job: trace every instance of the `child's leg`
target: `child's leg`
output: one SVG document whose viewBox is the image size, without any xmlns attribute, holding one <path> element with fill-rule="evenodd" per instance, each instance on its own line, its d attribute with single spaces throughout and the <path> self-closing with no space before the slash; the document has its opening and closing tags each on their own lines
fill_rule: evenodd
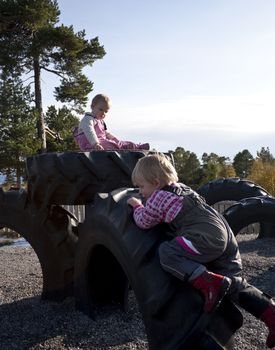
<svg viewBox="0 0 275 350">
<path fill-rule="evenodd" d="M 162 268 L 176 277 L 182 280 L 187 280 L 195 288 L 203 294 L 205 299 L 204 310 L 206 312 L 211 312 L 216 309 L 229 289 L 231 283 L 230 279 L 218 274 L 215 274 L 207 270 L 205 266 L 200 262 L 195 260 L 202 260 L 192 252 L 184 250 L 175 238 L 171 241 L 162 243 L 159 248 L 159 255 Z"/>
<path fill-rule="evenodd" d="M 81 151 L 87 151 L 92 149 L 92 147 L 88 140 L 87 139 L 84 133 L 85 132 L 79 132 L 78 128 L 75 128 L 73 131 L 74 139 L 75 141 L 78 145 Z"/>
<path fill-rule="evenodd" d="M 149 144 L 136 144 L 130 141 L 119 141 L 119 140 L 115 138 L 111 140 L 105 139 L 100 139 L 100 145 L 106 150 L 115 150 L 122 149 L 135 150 L 140 149 L 149 150 Z"/>
<path fill-rule="evenodd" d="M 149 145 L 148 143 L 142 144 L 137 144 L 130 141 L 119 141 L 118 144 L 119 148 L 122 149 L 130 149 L 139 150 L 137 149 L 144 150 L 149 150 Z"/>
<path fill-rule="evenodd" d="M 115 140 L 101 139 L 99 141 L 100 145 L 105 149 L 103 150 L 119 150 L 120 148 L 118 144 Z"/>
<path fill-rule="evenodd" d="M 232 278 L 232 285 L 228 294 L 231 299 L 237 304 L 257 318 L 262 320 L 265 323 L 269 330 L 269 333 L 266 342 L 267 347 L 271 348 L 275 347 L 275 303 L 273 299 L 269 296 L 265 294 L 258 289 L 253 286 L 248 284 L 245 280 L 237 277 L 238 278 Z"/>
</svg>

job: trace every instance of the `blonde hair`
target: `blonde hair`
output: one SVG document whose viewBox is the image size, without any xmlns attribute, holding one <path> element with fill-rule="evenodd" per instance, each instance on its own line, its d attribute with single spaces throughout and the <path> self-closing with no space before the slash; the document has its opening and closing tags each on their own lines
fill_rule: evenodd
<svg viewBox="0 0 275 350">
<path fill-rule="evenodd" d="M 154 180 L 159 180 L 162 187 L 172 182 L 173 183 L 178 181 L 178 176 L 176 171 L 174 167 L 168 158 L 163 154 L 153 154 L 140 158 L 137 163 L 132 173 L 132 181 L 135 186 L 139 180 L 144 180 L 150 183 L 154 183 Z"/>
<path fill-rule="evenodd" d="M 109 108 L 111 103 L 110 100 L 111 99 L 107 96 L 103 94 L 98 94 L 92 99 L 91 106 L 92 107 L 99 103 L 100 102 L 105 102 L 108 106 Z"/>
</svg>

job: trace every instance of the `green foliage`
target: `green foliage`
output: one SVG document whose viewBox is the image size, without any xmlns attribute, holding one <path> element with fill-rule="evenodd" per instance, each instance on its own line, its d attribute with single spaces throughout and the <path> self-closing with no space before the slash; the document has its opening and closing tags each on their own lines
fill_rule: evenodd
<svg viewBox="0 0 275 350">
<path fill-rule="evenodd" d="M 21 73 L 25 70 L 32 69 L 32 59 L 34 54 L 38 52 L 39 43 L 38 42 L 39 31 L 53 26 L 58 22 L 60 13 L 56 1 L 38 0 L 2 0 L 0 3 L 0 62 L 2 66 L 8 67 L 11 69 L 18 69 Z M 9 46 L 5 44 L 9 42 Z"/>
<path fill-rule="evenodd" d="M 260 151 L 257 152 L 257 156 L 256 158 L 257 160 L 261 160 L 264 163 L 274 164 L 275 160 L 275 159 L 271 153 L 268 146 L 267 148 L 263 147 L 262 147 Z"/>
<path fill-rule="evenodd" d="M 50 106 L 46 114 L 45 119 L 47 124 L 50 129 L 54 134 L 48 137 L 48 151 L 53 152 L 61 152 L 71 150 L 79 150 L 79 148 L 76 144 L 73 138 L 72 129 L 79 124 L 79 119 L 71 113 L 71 111 L 65 106 L 58 110 L 54 106 Z"/>
<path fill-rule="evenodd" d="M 74 101 L 74 106 L 72 106 L 74 110 L 80 113 L 83 112 L 82 106 L 86 104 L 87 100 L 87 96 L 92 89 L 92 85 L 93 86 L 85 76 L 81 74 L 80 75 L 67 79 L 63 79 L 60 87 L 55 87 L 55 95 L 56 99 L 62 102 L 67 103 Z"/>
<path fill-rule="evenodd" d="M 83 112 L 83 108 L 87 101 L 87 94 L 92 91 L 93 84 L 81 71 L 87 66 L 92 66 L 95 60 L 102 58 L 105 54 L 104 47 L 99 44 L 98 36 L 87 41 L 85 31 L 74 32 L 73 26 L 58 25 L 60 12 L 56 1 L 46 0 L 1 0 L 0 5 L 0 67 L 7 72 L 15 72 L 19 75 L 33 79 L 35 92 L 35 106 L 38 118 L 38 134 L 42 141 L 42 147 L 46 148 L 42 102 L 41 81 L 41 71 L 46 71 L 54 74 L 60 78 L 60 85 L 55 87 L 54 95 L 57 100 L 66 103 L 70 103 L 71 108 L 78 112 Z"/>
<path fill-rule="evenodd" d="M 174 158 L 176 170 L 177 170 L 179 178 L 179 181 L 184 183 L 193 188 L 194 188 L 198 187 L 200 176 L 200 163 L 195 153 L 189 151 L 185 151 L 183 147 L 177 147 L 175 151 L 173 152 L 172 153 Z"/>
<path fill-rule="evenodd" d="M 242 151 L 238 153 L 237 153 L 233 160 L 233 165 L 236 172 L 236 175 L 241 178 L 242 178 L 246 177 L 250 175 L 252 166 L 253 166 L 254 160 L 254 159 L 251 153 L 246 149 Z"/>
<path fill-rule="evenodd" d="M 200 163 L 196 155 L 192 152 L 184 150 L 182 147 L 178 147 L 173 151 L 168 151 L 173 154 L 175 165 L 180 181 L 195 189 L 206 183 L 214 180 L 218 178 L 226 178 L 238 176 L 242 178 L 245 175 L 249 174 L 248 179 L 263 187 L 273 195 L 275 195 L 275 165 L 274 158 L 268 149 L 262 148 L 257 154 L 258 156 L 256 161 L 248 150 L 244 150 L 235 156 L 233 164 L 231 163 L 229 158 L 212 153 L 209 154 L 205 153 L 202 156 L 202 162 Z"/>
<path fill-rule="evenodd" d="M 229 166 L 229 158 L 222 156 L 220 156 L 212 152 L 210 154 L 204 153 L 202 156 L 202 177 L 201 184 L 203 184 L 213 180 L 221 177 L 228 172 L 232 173 L 232 169 Z"/>
<path fill-rule="evenodd" d="M 30 107 L 30 102 L 32 99 L 29 88 L 23 87 L 23 84 L 17 76 L 8 76 L 3 73 L 0 83 L 0 171 L 5 174 L 10 180 L 16 178 L 17 183 L 20 183 L 20 179 L 25 175 L 25 158 L 38 152 L 38 150 L 40 145 L 36 137 L 36 117 L 33 108 Z"/>
</svg>

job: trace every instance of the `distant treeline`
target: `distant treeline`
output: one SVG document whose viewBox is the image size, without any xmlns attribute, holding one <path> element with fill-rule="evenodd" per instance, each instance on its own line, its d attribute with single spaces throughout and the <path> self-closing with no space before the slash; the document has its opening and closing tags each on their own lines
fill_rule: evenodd
<svg viewBox="0 0 275 350">
<path fill-rule="evenodd" d="M 246 149 L 236 154 L 232 162 L 228 157 L 220 156 L 215 153 L 203 154 L 200 160 L 195 153 L 187 150 L 181 147 L 177 147 L 174 151 L 170 151 L 173 155 L 176 167 L 180 180 L 195 189 L 208 182 L 220 178 L 236 177 L 245 178 L 261 186 L 272 195 L 275 196 L 275 160 L 268 147 L 263 147 L 257 152 L 257 156 L 254 158 L 250 152 Z"/>
</svg>

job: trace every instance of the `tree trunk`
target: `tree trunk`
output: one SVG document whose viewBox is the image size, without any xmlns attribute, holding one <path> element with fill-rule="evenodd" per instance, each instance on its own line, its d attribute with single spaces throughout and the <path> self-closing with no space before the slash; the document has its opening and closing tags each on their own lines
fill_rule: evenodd
<svg viewBox="0 0 275 350">
<path fill-rule="evenodd" d="M 21 173 L 20 169 L 17 168 L 16 171 L 16 186 L 17 188 L 21 188 Z"/>
<path fill-rule="evenodd" d="M 34 70 L 35 90 L 35 106 L 38 113 L 37 129 L 38 133 L 38 137 L 41 141 L 42 143 L 41 152 L 44 153 L 47 151 L 46 138 L 45 126 L 43 110 L 42 105 L 41 81 L 41 72 L 39 64 L 39 57 L 35 57 L 37 58 L 34 58 Z"/>
</svg>

